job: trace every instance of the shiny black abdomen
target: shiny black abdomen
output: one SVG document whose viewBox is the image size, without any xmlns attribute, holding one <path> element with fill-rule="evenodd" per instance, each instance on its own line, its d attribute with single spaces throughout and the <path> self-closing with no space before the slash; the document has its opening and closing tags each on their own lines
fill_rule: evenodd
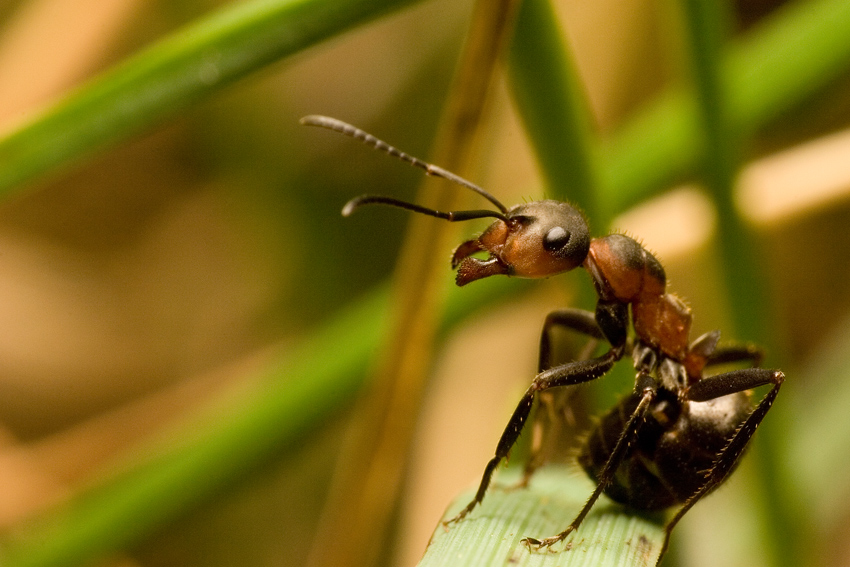
<svg viewBox="0 0 850 567">
<path fill-rule="evenodd" d="M 660 510 L 682 503 L 699 489 L 705 480 L 705 473 L 710 469 L 733 434 L 752 409 L 747 393 L 734 394 L 705 402 L 680 401 L 669 391 L 660 389 L 634 443 L 629 448 L 611 482 L 603 492 L 612 499 L 635 509 L 646 510 Z M 602 417 L 579 455 L 579 463 L 595 482 L 641 397 L 633 393 L 623 400 Z"/>
</svg>

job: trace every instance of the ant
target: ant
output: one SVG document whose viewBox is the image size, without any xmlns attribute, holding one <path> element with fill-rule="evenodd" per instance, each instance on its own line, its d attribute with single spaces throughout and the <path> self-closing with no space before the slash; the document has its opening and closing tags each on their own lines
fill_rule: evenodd
<svg viewBox="0 0 850 567">
<path fill-rule="evenodd" d="M 546 390 L 589 382 L 605 375 L 622 358 L 630 354 L 636 373 L 634 390 L 601 418 L 579 452 L 578 462 L 597 485 L 584 506 L 566 530 L 546 539 L 524 538 L 523 543 L 531 550 L 549 548 L 576 531 L 603 491 L 610 499 L 637 510 L 655 511 L 682 506 L 667 523 L 659 561 L 668 547 L 670 534 L 683 515 L 703 497 L 724 482 L 737 465 L 750 439 L 774 402 L 785 376 L 781 371 L 758 368 L 764 353 L 753 345 L 718 346 L 720 331 L 711 331 L 688 343 L 692 318 L 690 309 L 679 297 L 666 291 L 666 273 L 657 258 L 632 237 L 617 233 L 591 239 L 586 219 L 569 203 L 552 200 L 535 201 L 507 208 L 482 188 L 450 172 L 409 155 L 347 123 L 323 116 L 306 116 L 300 123 L 330 129 L 351 137 L 423 170 L 429 175 L 443 178 L 476 192 L 495 206 L 497 210 L 438 211 L 389 197 L 365 195 L 350 200 L 342 210 L 345 217 L 366 204 L 390 205 L 453 222 L 490 217 L 496 219 L 479 237 L 462 243 L 454 252 L 451 262 L 459 286 L 494 275 L 541 278 L 583 267 L 590 275 L 598 297 L 595 312 L 569 308 L 549 313 L 542 329 L 538 372 L 510 418 L 471 502 L 445 525 L 461 521 L 483 501 L 494 471 L 514 446 L 528 418 L 536 396 Z M 597 357 L 551 366 L 551 331 L 559 326 L 608 343 L 608 351 Z M 704 377 L 706 368 L 733 362 L 748 362 L 750 367 Z M 752 404 L 748 390 L 766 385 L 773 385 L 757 405 Z M 472 257 L 475 253 L 487 253 L 487 260 Z"/>
</svg>

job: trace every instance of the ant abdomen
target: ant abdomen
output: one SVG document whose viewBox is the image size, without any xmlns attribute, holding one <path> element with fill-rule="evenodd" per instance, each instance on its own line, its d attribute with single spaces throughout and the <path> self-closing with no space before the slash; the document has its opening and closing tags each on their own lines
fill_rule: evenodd
<svg viewBox="0 0 850 567">
<path fill-rule="evenodd" d="M 703 402 L 677 402 L 676 393 L 660 388 L 644 422 L 604 492 L 610 499 L 635 509 L 651 511 L 664 509 L 684 503 L 705 483 L 705 472 L 713 467 L 718 456 L 753 409 L 748 394 L 741 392 Z M 622 400 L 602 417 L 584 445 L 578 457 L 578 462 L 594 481 L 599 481 L 599 475 L 611 456 L 611 452 L 641 400 L 641 395 L 633 393 Z"/>
</svg>

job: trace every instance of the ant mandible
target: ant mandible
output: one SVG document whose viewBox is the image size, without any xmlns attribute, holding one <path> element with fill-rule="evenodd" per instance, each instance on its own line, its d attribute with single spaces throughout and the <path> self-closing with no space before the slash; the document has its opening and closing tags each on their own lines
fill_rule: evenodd
<svg viewBox="0 0 850 567">
<path fill-rule="evenodd" d="M 409 155 L 347 123 L 323 116 L 306 116 L 301 123 L 340 132 L 423 170 L 429 175 L 441 177 L 472 190 L 491 202 L 499 210 L 438 211 L 389 197 L 364 195 L 348 201 L 342 212 L 345 217 L 364 204 L 386 204 L 454 222 L 489 217 L 497 219 L 479 237 L 463 243 L 454 251 L 451 262 L 459 287 L 494 274 L 540 279 L 583 266 L 591 276 L 598 298 L 595 312 L 569 308 L 549 313 L 542 331 L 538 372 L 513 413 L 497 445 L 494 457 L 488 462 L 474 499 L 445 525 L 461 520 L 483 501 L 494 471 L 514 446 L 528 418 L 536 395 L 549 389 L 585 383 L 604 376 L 621 357 L 631 355 L 636 373 L 634 391 L 603 416 L 581 449 L 578 461 L 597 486 L 582 509 L 565 531 L 544 539 L 526 538 L 522 540 L 530 549 L 548 548 L 575 532 L 602 492 L 615 501 L 635 509 L 651 511 L 682 505 L 665 527 L 665 537 L 659 557 L 666 551 L 673 528 L 690 508 L 730 476 L 751 438 L 773 403 L 785 377 L 781 371 L 758 368 L 763 352 L 752 345 L 718 346 L 720 331 L 708 332 L 688 344 L 692 313 L 680 298 L 666 291 L 666 275 L 659 261 L 635 239 L 616 233 L 592 239 L 583 215 L 568 203 L 552 200 L 531 202 L 507 208 L 482 188 L 450 172 Z M 559 326 L 609 343 L 608 351 L 598 357 L 550 366 L 551 331 Z M 704 369 L 729 362 L 749 362 L 751 367 L 704 377 Z M 763 385 L 773 386 L 754 408 L 747 391 Z M 486 261 L 471 256 L 480 252 L 488 253 Z M 629 307 L 634 337 L 629 336 Z"/>
</svg>

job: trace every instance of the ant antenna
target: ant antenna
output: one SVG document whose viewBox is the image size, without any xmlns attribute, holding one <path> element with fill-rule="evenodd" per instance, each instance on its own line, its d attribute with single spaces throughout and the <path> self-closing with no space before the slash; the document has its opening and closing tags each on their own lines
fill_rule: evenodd
<svg viewBox="0 0 850 567">
<path fill-rule="evenodd" d="M 367 204 L 383 204 L 398 207 L 450 221 L 461 221 L 488 217 L 492 217 L 507 221 L 508 209 L 492 195 L 480 187 L 453 173 L 438 166 L 425 162 L 394 147 L 355 126 L 334 118 L 318 115 L 310 115 L 302 118 L 299 123 L 305 125 L 322 127 L 348 136 L 413 166 L 424 170 L 427 175 L 442 178 L 474 191 L 495 205 L 501 212 L 485 210 L 456 211 L 444 212 L 431 209 L 389 197 L 365 195 L 350 200 L 343 209 L 342 215 L 348 216 L 359 206 Z"/>
</svg>

